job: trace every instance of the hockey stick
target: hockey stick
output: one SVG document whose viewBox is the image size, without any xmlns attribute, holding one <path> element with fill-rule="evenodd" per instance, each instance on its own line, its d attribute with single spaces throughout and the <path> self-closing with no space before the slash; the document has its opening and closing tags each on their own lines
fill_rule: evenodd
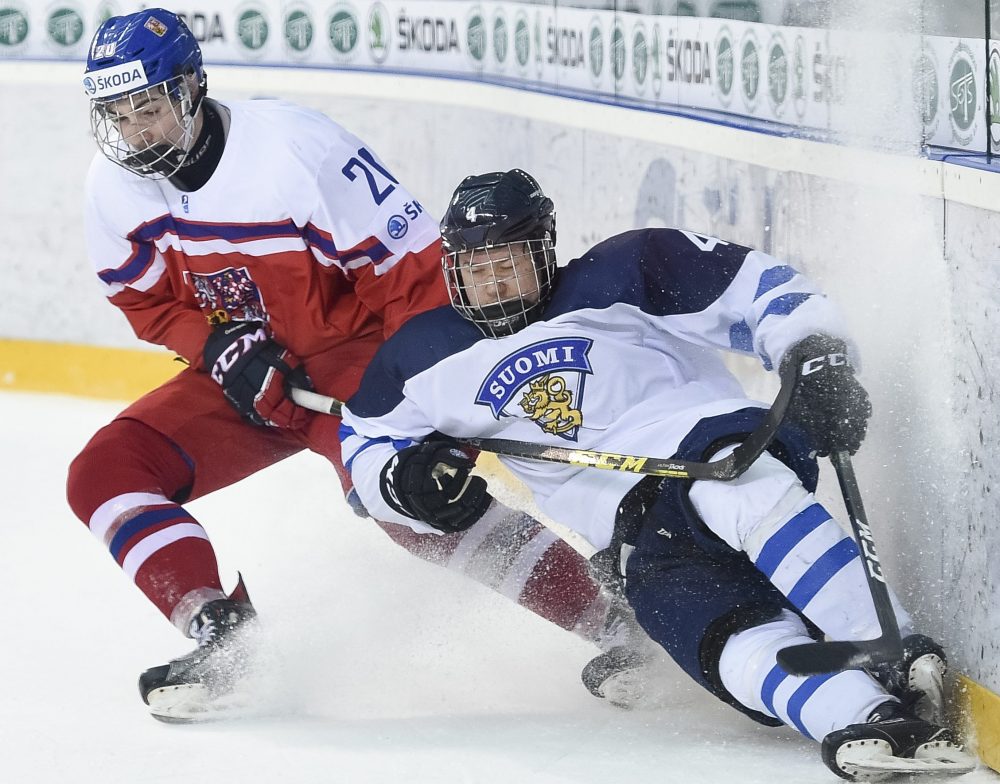
<svg viewBox="0 0 1000 784">
<path fill-rule="evenodd" d="M 796 374 L 782 375 L 781 387 L 763 422 L 728 456 L 720 460 L 705 463 L 664 458 L 629 455 L 601 451 L 572 449 L 504 439 L 456 439 L 461 443 L 493 454 L 647 475 L 684 479 L 705 479 L 727 481 L 737 478 L 760 456 L 773 439 L 782 421 L 796 383 Z M 315 411 L 339 416 L 343 404 L 334 398 L 294 387 L 290 395 L 296 404 Z"/>
<path fill-rule="evenodd" d="M 871 530 L 866 517 L 850 457 L 846 451 L 834 451 L 829 457 L 837 473 L 853 534 L 861 553 L 867 582 L 881 629 L 881 637 L 864 641 L 835 641 L 801 644 L 780 650 L 777 654 L 777 663 L 787 672 L 793 675 L 806 676 L 858 668 L 872 668 L 881 664 L 901 661 L 903 654 L 900 632 L 876 550 Z"/>
</svg>

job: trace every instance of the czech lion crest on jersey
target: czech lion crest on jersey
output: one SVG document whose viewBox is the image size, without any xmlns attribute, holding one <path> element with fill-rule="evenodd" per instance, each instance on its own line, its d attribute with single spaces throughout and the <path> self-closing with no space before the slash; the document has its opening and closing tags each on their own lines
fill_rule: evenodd
<svg viewBox="0 0 1000 784">
<path fill-rule="evenodd" d="M 594 373 L 587 356 L 593 341 L 585 338 L 568 337 L 549 339 L 523 347 L 505 357 L 492 368 L 480 388 L 475 403 L 489 407 L 497 419 L 506 416 L 526 417 L 533 421 L 545 432 L 575 442 L 583 420 L 582 406 L 586 377 Z"/>
<path fill-rule="evenodd" d="M 253 280 L 245 267 L 239 268 L 230 267 L 219 271 L 205 274 L 189 272 L 185 273 L 194 289 L 200 308 L 217 318 L 224 312 L 226 321 L 267 321 L 267 315 L 259 288 Z"/>
</svg>

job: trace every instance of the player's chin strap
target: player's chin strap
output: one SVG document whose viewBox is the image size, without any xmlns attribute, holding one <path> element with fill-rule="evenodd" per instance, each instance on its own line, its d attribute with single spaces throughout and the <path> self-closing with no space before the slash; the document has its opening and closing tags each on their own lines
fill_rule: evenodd
<svg viewBox="0 0 1000 784">
<path fill-rule="evenodd" d="M 700 479 L 728 481 L 741 476 L 770 444 L 782 422 L 797 380 L 794 365 L 790 371 L 782 375 L 781 387 L 763 422 L 731 454 L 720 460 L 705 463 L 673 459 L 621 454 L 601 451 L 573 449 L 505 439 L 455 439 L 460 443 L 494 454 L 623 472 L 680 479 Z M 290 395 L 295 403 L 310 410 L 339 416 L 343 403 L 337 399 L 299 388 L 291 388 Z"/>
</svg>

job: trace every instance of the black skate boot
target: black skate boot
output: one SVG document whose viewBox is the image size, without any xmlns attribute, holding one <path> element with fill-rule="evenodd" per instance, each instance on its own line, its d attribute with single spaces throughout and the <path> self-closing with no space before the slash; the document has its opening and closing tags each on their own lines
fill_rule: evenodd
<svg viewBox="0 0 1000 784">
<path fill-rule="evenodd" d="M 643 672 L 647 658 L 634 648 L 622 645 L 613 647 L 591 660 L 584 668 L 581 675 L 584 685 L 596 697 L 604 699 L 620 708 L 631 709 L 637 706 L 641 696 L 644 681 Z"/>
<path fill-rule="evenodd" d="M 945 713 L 944 676 L 947 670 L 947 658 L 941 646 L 929 637 L 918 634 L 912 634 L 903 639 L 903 657 L 901 663 L 894 665 L 884 665 L 868 671 L 891 694 L 897 698 L 918 717 L 933 724 L 945 724 Z"/>
<path fill-rule="evenodd" d="M 852 781 L 883 782 L 910 776 L 918 776 L 929 779 L 956 776 L 972 771 L 976 764 L 975 759 L 956 743 L 950 730 L 918 718 L 896 701 L 887 701 L 874 710 L 866 723 L 852 725 L 827 735 L 822 742 L 821 754 L 825 764 L 839 776 Z"/>
<path fill-rule="evenodd" d="M 198 647 L 190 653 L 144 672 L 139 679 L 140 694 L 155 718 L 163 721 L 180 723 L 219 718 L 239 707 L 239 700 L 233 698 L 232 689 L 249 671 L 248 653 L 237 637 L 257 615 L 250 602 L 219 598 L 203 605 L 191 623 L 190 636 L 198 641 Z"/>
</svg>

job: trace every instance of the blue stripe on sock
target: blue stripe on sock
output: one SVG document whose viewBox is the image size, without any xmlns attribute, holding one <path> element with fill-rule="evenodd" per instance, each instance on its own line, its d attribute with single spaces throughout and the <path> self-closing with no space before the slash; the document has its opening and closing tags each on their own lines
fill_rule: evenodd
<svg viewBox="0 0 1000 784">
<path fill-rule="evenodd" d="M 768 674 L 763 683 L 761 690 L 761 694 L 762 700 L 767 708 L 774 716 L 778 716 L 777 712 L 774 707 L 774 696 L 777 689 L 788 676 L 788 675 L 777 663 Z"/>
<path fill-rule="evenodd" d="M 821 504 L 815 503 L 796 515 L 787 522 L 773 535 L 768 540 L 755 561 L 756 567 L 770 579 L 781 562 L 795 546 L 811 532 L 832 517 Z"/>
<path fill-rule="evenodd" d="M 117 531 L 110 544 L 109 549 L 113 557 L 117 560 L 120 550 L 128 540 L 137 533 L 144 529 L 168 520 L 174 518 L 181 520 L 190 518 L 180 506 L 174 506 L 168 508 L 140 513 L 128 521 Z"/>
<path fill-rule="evenodd" d="M 859 552 L 854 541 L 849 538 L 844 538 L 829 549 L 805 572 L 788 594 L 788 598 L 798 609 L 803 609 L 809 602 L 829 581 L 832 577 L 855 558 L 859 556 Z"/>
<path fill-rule="evenodd" d="M 788 702 L 787 707 L 790 722 L 806 737 L 815 740 L 802 723 L 801 714 L 805 704 L 812 695 L 825 683 L 838 673 L 831 673 L 807 678 L 794 692 Z"/>
</svg>

